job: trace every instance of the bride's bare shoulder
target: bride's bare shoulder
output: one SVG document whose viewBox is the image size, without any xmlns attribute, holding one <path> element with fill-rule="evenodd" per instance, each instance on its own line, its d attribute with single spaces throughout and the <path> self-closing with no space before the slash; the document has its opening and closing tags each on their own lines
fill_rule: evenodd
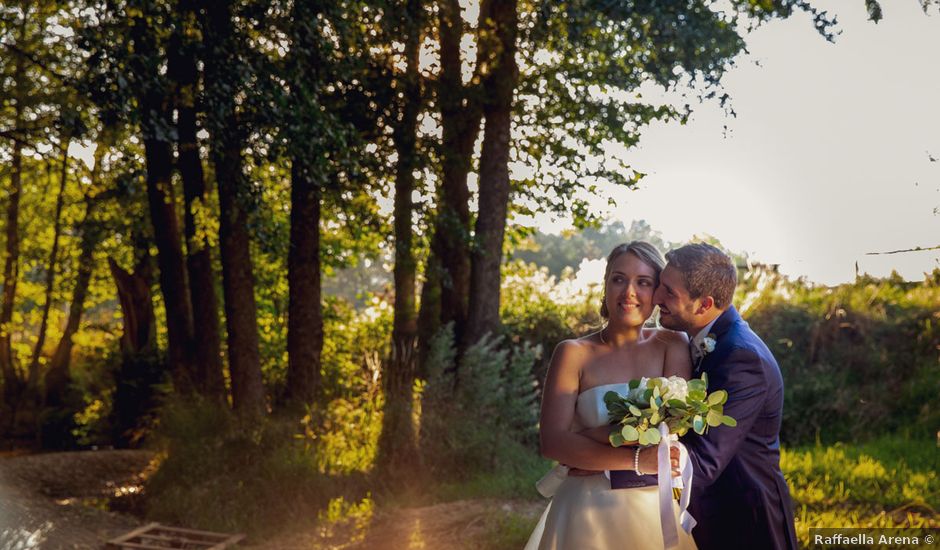
<svg viewBox="0 0 940 550">
<path fill-rule="evenodd" d="M 556 347 L 553 354 L 553 363 L 558 363 L 571 364 L 569 363 L 581 364 L 591 356 L 596 350 L 598 344 L 596 334 L 592 334 L 580 338 L 563 340 Z"/>
<path fill-rule="evenodd" d="M 685 332 L 675 331 L 660 327 L 644 329 L 644 332 L 648 331 L 647 340 L 667 347 L 678 346 L 688 346 L 689 338 Z"/>
</svg>

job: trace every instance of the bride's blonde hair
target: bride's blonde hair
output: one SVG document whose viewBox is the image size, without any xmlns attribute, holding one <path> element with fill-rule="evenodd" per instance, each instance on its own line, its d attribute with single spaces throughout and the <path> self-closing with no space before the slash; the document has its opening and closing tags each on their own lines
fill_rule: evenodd
<svg viewBox="0 0 940 550">
<path fill-rule="evenodd" d="M 608 255 L 603 282 L 604 288 L 600 310 L 600 314 L 603 319 L 609 319 L 609 313 L 606 303 L 606 293 L 607 281 L 610 275 L 612 263 L 624 254 L 631 253 L 653 269 L 655 272 L 655 283 L 658 287 L 660 274 L 665 266 L 666 262 L 662 254 L 656 247 L 649 243 L 644 241 L 633 241 L 616 246 Z"/>
</svg>

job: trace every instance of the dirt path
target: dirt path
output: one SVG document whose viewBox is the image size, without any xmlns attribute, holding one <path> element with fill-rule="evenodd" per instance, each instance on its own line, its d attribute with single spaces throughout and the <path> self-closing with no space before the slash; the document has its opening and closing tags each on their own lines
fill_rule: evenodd
<svg viewBox="0 0 940 550">
<path fill-rule="evenodd" d="M 247 546 L 253 550 L 426 550 L 479 548 L 487 534 L 497 530 L 500 520 L 512 514 L 535 520 L 545 506 L 545 502 L 486 500 L 464 500 L 423 507 L 381 510 L 368 522 L 358 525 L 345 525 L 334 528 L 312 525 L 262 543 Z"/>
<path fill-rule="evenodd" d="M 138 488 L 139 476 L 146 468 L 153 456 L 149 451 L 88 451 L 79 452 L 26 455 L 0 458 L 0 549 L 70 549 L 101 548 L 104 542 L 139 525 L 139 521 L 130 516 L 106 511 L 107 498 L 120 494 L 131 500 Z"/>
<path fill-rule="evenodd" d="M 12 456 L 0 456 L 0 550 L 59 549 L 101 549 L 106 541 L 145 523 L 131 515 L 108 511 L 109 502 L 113 508 L 115 495 L 122 495 L 117 502 L 134 501 L 142 475 L 155 455 L 148 451 L 115 451 L 111 450 Z M 512 515 L 535 518 L 545 505 L 540 502 L 489 500 L 465 500 L 422 507 L 380 509 L 371 517 L 339 524 L 318 523 L 314 517 L 307 523 L 286 528 L 282 535 L 262 540 L 246 540 L 242 547 L 252 550 L 374 550 L 424 550 L 474 548 L 506 518 Z"/>
</svg>

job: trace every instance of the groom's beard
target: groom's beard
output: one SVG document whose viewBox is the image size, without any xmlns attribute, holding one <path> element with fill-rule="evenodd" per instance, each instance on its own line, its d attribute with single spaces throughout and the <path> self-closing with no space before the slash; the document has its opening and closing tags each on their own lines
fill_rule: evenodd
<svg viewBox="0 0 940 550">
<path fill-rule="evenodd" d="M 671 313 L 669 314 L 664 314 L 660 311 L 659 321 L 660 325 L 668 329 L 681 332 L 688 332 L 691 325 L 679 317 Z"/>
</svg>

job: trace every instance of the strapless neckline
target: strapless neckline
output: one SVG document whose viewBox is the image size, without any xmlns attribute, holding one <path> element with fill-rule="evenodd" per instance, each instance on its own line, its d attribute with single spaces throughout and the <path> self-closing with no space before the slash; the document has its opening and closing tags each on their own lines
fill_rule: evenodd
<svg viewBox="0 0 940 550">
<path fill-rule="evenodd" d="M 622 386 L 628 386 L 628 382 L 621 382 L 619 383 L 613 383 L 605 384 L 594 386 L 583 391 L 579 393 L 579 397 L 588 393 L 594 390 L 603 389 L 608 389 L 608 391 L 611 391 L 611 388 Z"/>
</svg>

